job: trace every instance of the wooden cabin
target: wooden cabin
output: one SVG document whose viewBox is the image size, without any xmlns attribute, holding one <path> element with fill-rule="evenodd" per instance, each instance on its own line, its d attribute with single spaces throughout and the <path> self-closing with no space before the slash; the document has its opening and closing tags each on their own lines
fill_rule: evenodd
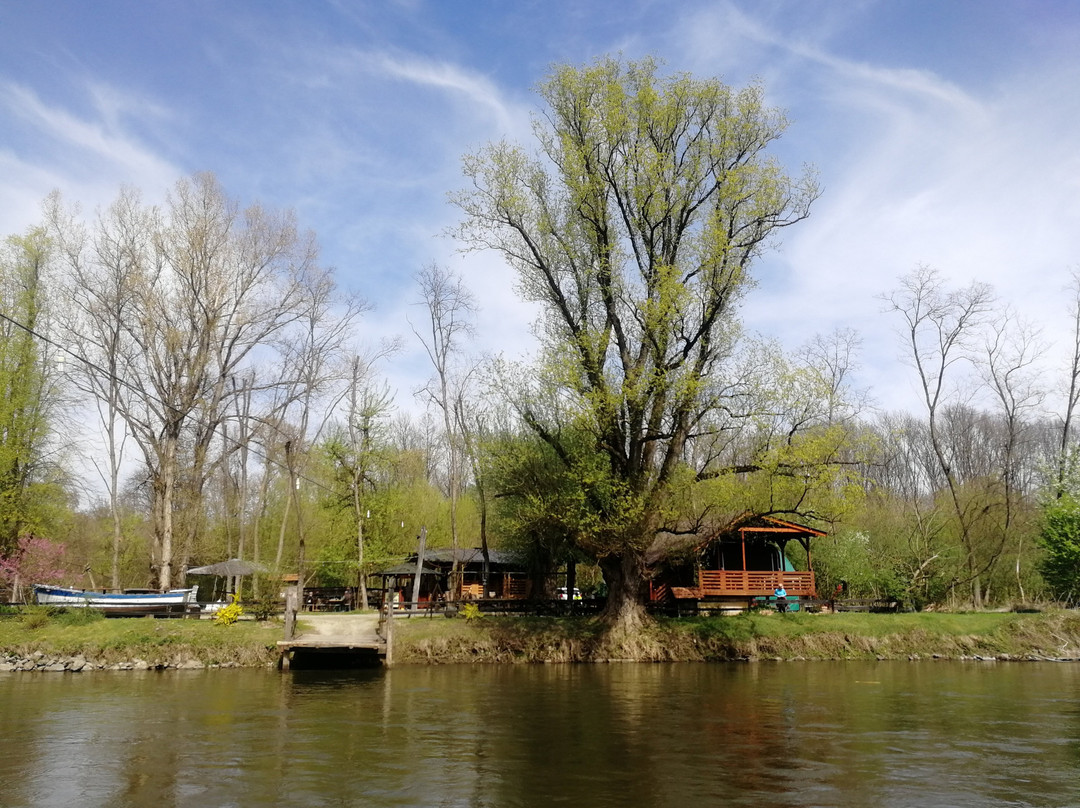
<svg viewBox="0 0 1080 808">
<path fill-rule="evenodd" d="M 414 588 L 413 584 L 417 570 L 415 554 L 411 560 L 376 572 L 373 576 L 380 579 L 380 585 L 372 589 L 382 593 L 374 599 L 382 606 L 389 591 L 397 603 L 405 603 L 411 600 Z M 419 593 L 417 593 L 419 607 L 445 600 L 445 583 L 442 571 L 431 566 L 425 561 L 421 573 Z"/>
<path fill-rule="evenodd" d="M 757 601 L 771 597 L 778 586 L 782 585 L 791 601 L 817 597 L 810 545 L 812 539 L 828 535 L 819 530 L 770 516 L 743 515 L 721 528 L 714 530 L 702 539 L 698 535 L 688 552 L 671 554 L 675 560 L 665 562 L 650 584 L 650 597 L 654 602 L 693 606 L 701 610 L 736 611 L 748 609 Z M 796 570 L 787 552 L 792 543 L 800 549 L 798 561 L 805 559 L 805 570 Z"/>
<path fill-rule="evenodd" d="M 532 585 L 529 574 L 517 557 L 505 551 L 489 550 L 489 559 L 486 595 L 483 587 L 484 573 L 484 560 L 481 548 L 459 548 L 456 552 L 451 549 L 429 549 L 424 555 L 419 598 L 421 604 L 442 599 L 467 600 L 490 599 L 526 599 L 531 595 Z M 392 578 L 395 582 L 395 588 L 404 599 L 411 597 L 413 579 L 416 569 L 417 555 L 413 554 L 403 563 L 376 573 L 384 582 Z M 456 559 L 458 570 L 454 573 Z"/>
<path fill-rule="evenodd" d="M 530 596 L 531 582 L 524 566 L 514 554 L 489 548 L 488 584 L 486 594 L 483 585 L 484 560 L 481 548 L 459 548 L 456 553 L 450 549 L 429 550 L 425 555 L 425 563 L 443 572 L 448 590 L 454 591 L 456 599 L 524 599 Z M 458 575 L 453 575 L 455 557 L 458 563 Z"/>
</svg>

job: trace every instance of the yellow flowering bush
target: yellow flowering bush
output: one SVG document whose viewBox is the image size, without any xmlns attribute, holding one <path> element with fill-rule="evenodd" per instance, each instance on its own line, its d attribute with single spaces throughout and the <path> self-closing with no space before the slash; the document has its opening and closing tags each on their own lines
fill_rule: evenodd
<svg viewBox="0 0 1080 808">
<path fill-rule="evenodd" d="M 214 620 L 217 625 L 232 625 L 237 621 L 244 611 L 239 601 L 239 597 L 234 593 L 231 603 L 217 611 L 215 615 Z"/>
<path fill-rule="evenodd" d="M 460 615 L 467 621 L 479 618 L 481 615 L 479 607 L 476 603 L 466 603 L 460 607 Z"/>
</svg>

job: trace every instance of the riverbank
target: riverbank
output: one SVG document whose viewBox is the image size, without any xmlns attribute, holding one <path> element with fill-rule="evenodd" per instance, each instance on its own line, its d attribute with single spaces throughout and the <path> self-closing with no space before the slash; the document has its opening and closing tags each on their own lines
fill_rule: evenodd
<svg viewBox="0 0 1080 808">
<path fill-rule="evenodd" d="M 277 660 L 276 642 L 282 635 L 281 623 L 244 621 L 228 626 L 217 625 L 211 620 L 135 618 L 105 618 L 95 613 L 72 610 L 56 613 L 40 608 L 0 617 L 0 671 L 28 670 L 73 672 L 99 670 L 195 669 L 213 667 L 255 667 L 275 664 Z"/>
<path fill-rule="evenodd" d="M 634 635 L 612 638 L 595 618 L 506 617 L 486 616 L 471 620 L 418 617 L 395 620 L 394 664 L 729 661 L 738 660 L 886 660 L 911 659 L 1080 661 L 1080 612 L 1057 610 L 1033 614 L 997 613 L 843 614 L 826 615 L 765 613 L 711 618 L 659 618 Z M 283 634 L 280 622 L 243 621 L 224 627 L 209 620 L 107 619 L 84 613 L 50 614 L 34 610 L 0 619 L 0 671 L 61 671 L 175 669 L 270 666 L 277 662 L 277 642 Z"/>
<path fill-rule="evenodd" d="M 659 618 L 631 637 L 610 637 L 595 619 L 482 617 L 474 620 L 413 619 L 395 624 L 395 663 L 490 663 L 639 661 L 644 662 L 767 660 L 884 660 L 912 659 L 1080 661 L 1080 612 L 1057 610 L 1043 613 L 785 614 L 766 613 L 706 618 Z"/>
</svg>

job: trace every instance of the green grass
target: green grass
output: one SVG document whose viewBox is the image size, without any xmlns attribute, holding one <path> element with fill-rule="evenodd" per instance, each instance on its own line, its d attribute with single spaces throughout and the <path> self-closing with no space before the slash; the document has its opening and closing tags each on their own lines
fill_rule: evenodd
<svg viewBox="0 0 1080 808">
<path fill-rule="evenodd" d="M 485 616 L 472 620 L 418 617 L 394 620 L 395 660 L 402 663 L 521 662 L 561 662 L 614 660 L 673 661 L 756 659 L 889 659 L 987 656 L 1080 658 L 1080 612 L 1052 611 L 1036 614 L 992 613 L 835 614 L 827 615 L 763 613 L 721 617 L 659 618 L 632 636 L 612 637 L 597 618 Z M 29 608 L 0 619 L 0 652 L 23 657 L 38 652 L 53 656 L 81 656 L 104 664 L 142 659 L 151 664 L 174 664 L 191 659 L 210 664 L 264 665 L 276 660 L 276 643 L 282 636 L 281 624 L 243 620 L 228 627 L 206 620 L 131 618 L 106 619 L 90 611 Z"/>
<path fill-rule="evenodd" d="M 23 656 L 38 652 L 54 656 L 80 656 L 106 663 L 136 659 L 143 659 L 152 664 L 171 663 L 187 660 L 198 660 L 210 665 L 231 662 L 243 665 L 267 664 L 276 658 L 276 641 L 282 637 L 280 624 L 243 621 L 231 626 L 220 626 L 205 620 L 136 618 L 105 618 L 92 610 L 58 610 L 29 606 L 17 616 L 0 620 L 0 652 Z"/>
<path fill-rule="evenodd" d="M 404 662 L 464 662 L 599 661 L 611 658 L 650 661 L 758 659 L 850 659 L 997 656 L 1071 657 L 1080 655 L 1080 614 L 1057 611 L 1040 614 L 980 613 L 856 614 L 814 615 L 802 613 L 658 619 L 633 636 L 612 638 L 597 619 L 496 617 L 489 616 L 476 620 L 425 620 L 399 621 L 395 627 L 395 659 Z"/>
</svg>

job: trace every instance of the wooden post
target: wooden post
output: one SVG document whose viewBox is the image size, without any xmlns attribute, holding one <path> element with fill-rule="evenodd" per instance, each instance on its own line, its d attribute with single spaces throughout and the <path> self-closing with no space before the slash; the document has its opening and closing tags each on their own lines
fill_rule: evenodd
<svg viewBox="0 0 1080 808">
<path fill-rule="evenodd" d="M 411 602 L 408 606 L 410 612 L 418 608 L 419 594 L 426 544 L 426 527 L 422 526 L 420 534 L 418 538 L 418 545 L 417 564 L 413 582 Z"/>
<path fill-rule="evenodd" d="M 286 592 L 285 611 L 284 619 L 285 625 L 285 639 L 289 640 L 294 637 L 297 614 L 299 607 L 299 598 L 297 587 L 293 586 L 288 588 Z"/>
<path fill-rule="evenodd" d="M 574 591 L 576 588 L 576 560 L 571 556 L 567 561 L 566 587 L 567 595 L 567 612 L 572 615 L 574 611 Z"/>
<path fill-rule="evenodd" d="M 393 612 L 394 608 L 392 591 L 389 587 L 384 590 L 386 594 L 384 597 L 384 607 L 386 614 L 384 626 L 384 637 L 385 645 L 384 664 L 387 668 L 392 665 L 392 639 Z"/>
</svg>

